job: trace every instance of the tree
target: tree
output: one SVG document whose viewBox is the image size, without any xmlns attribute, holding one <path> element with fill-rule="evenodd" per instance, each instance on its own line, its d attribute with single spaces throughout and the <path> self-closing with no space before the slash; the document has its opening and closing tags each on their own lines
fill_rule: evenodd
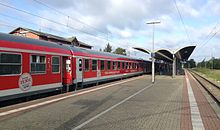
<svg viewBox="0 0 220 130">
<path fill-rule="evenodd" d="M 196 63 L 194 59 L 191 59 L 187 61 L 185 65 L 186 68 L 192 68 L 196 67 Z"/>
<path fill-rule="evenodd" d="M 103 51 L 106 52 L 112 52 L 112 46 L 108 43 L 104 49 Z"/>
<path fill-rule="evenodd" d="M 213 62 L 213 68 L 216 69 L 220 69 L 220 58 L 216 59 L 214 58 L 212 62 Z"/>
<path fill-rule="evenodd" d="M 126 55 L 126 50 L 122 48 L 118 47 L 114 52 L 115 54 Z"/>
<path fill-rule="evenodd" d="M 189 62 L 191 68 L 192 68 L 196 67 L 196 63 L 194 59 L 190 59 Z"/>
<path fill-rule="evenodd" d="M 205 61 L 205 59 L 197 64 L 197 67 L 202 68 L 208 68 L 213 69 L 211 68 L 216 69 L 220 69 L 220 58 L 211 57 L 213 58 L 209 59 L 211 60 Z"/>
</svg>

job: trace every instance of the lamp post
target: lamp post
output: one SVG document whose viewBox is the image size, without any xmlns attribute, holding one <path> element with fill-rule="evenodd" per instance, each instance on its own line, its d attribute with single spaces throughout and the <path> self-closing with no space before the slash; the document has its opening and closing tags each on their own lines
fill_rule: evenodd
<svg viewBox="0 0 220 130">
<path fill-rule="evenodd" d="M 154 47 L 154 36 L 155 24 L 159 24 L 161 22 L 159 21 L 150 21 L 145 24 L 152 24 L 153 26 L 153 34 L 152 38 L 153 36 L 152 41 L 152 49 L 151 53 L 152 61 L 152 83 L 156 82 L 155 81 L 154 77 L 155 79 L 155 65 L 154 64 L 155 60 L 154 56 L 155 58 Z"/>
</svg>

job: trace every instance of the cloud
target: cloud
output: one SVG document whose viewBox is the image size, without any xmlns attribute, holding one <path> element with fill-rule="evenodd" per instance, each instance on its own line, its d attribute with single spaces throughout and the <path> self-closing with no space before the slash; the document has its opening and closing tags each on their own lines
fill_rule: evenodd
<svg viewBox="0 0 220 130">
<path fill-rule="evenodd" d="M 48 0 L 46 1 L 45 2 L 46 4 L 47 2 L 47 4 L 52 6 L 56 8 L 63 9 L 65 9 L 72 8 L 72 7 L 76 2 L 77 4 L 76 0 L 75 2 L 71 0 L 61 0 L 63 1 L 57 0 Z M 44 2 L 44 1 L 41 1 L 43 2 Z"/>
<path fill-rule="evenodd" d="M 171 33 L 177 29 L 175 26 L 175 23 L 172 17 L 168 15 L 161 15 L 159 18 L 159 19 L 161 22 L 158 26 L 157 24 L 157 28 L 158 28 L 162 31 L 166 32 L 167 33 Z"/>
<path fill-rule="evenodd" d="M 39 25 L 33 25 L 23 22 L 16 22 L 18 20 L 8 19 L 9 23 L 13 25 L 21 25 L 25 27 L 30 27 L 37 30 L 41 29 L 43 31 L 66 37 L 75 36 L 84 42 L 93 45 L 95 50 L 103 49 L 108 42 L 115 48 L 121 47 L 131 51 L 131 54 L 136 54 L 132 48 L 133 46 L 137 46 L 151 49 L 152 37 L 152 25 L 146 25 L 146 22 L 152 20 L 160 20 L 161 24 L 155 25 L 155 49 L 163 48 L 167 48 L 174 50 L 187 45 L 194 44 L 189 42 L 175 6 L 173 0 L 169 1 L 163 0 L 61 0 L 46 0 L 48 1 L 39 0 L 44 3 L 65 14 L 65 15 L 41 5 L 33 1 L 28 1 L 10 2 L 10 4 L 21 9 L 24 9 L 30 12 L 52 20 L 64 25 L 61 25 L 54 23 L 21 13 L 8 9 L 0 7 L 1 14 L 5 12 L 15 17 L 19 17 L 25 21 L 31 22 Z M 177 0 L 177 5 L 185 23 L 185 26 L 191 40 L 198 44 L 205 40 L 210 31 L 214 26 L 219 18 L 220 6 L 219 0 L 203 0 L 199 1 L 185 0 Z M 220 32 L 210 41 L 210 47 L 214 42 L 219 43 L 220 37 Z M 0 16 L 3 20 L 5 18 Z M 220 28 L 219 24 L 217 28 Z"/>
<path fill-rule="evenodd" d="M 209 13 L 211 13 L 217 16 L 220 16 L 219 11 L 220 13 L 220 4 L 219 0 L 208 0 L 208 2 L 206 6 L 205 5 L 205 10 L 212 11 Z"/>
<path fill-rule="evenodd" d="M 91 1 L 84 0 L 78 1 L 66 0 L 62 3 L 66 3 L 66 8 L 63 8 L 63 6 L 59 6 L 60 4 L 62 5 L 60 1 L 54 1 L 48 0 L 47 3 L 56 7 L 57 8 L 61 11 L 66 12 L 71 16 L 75 17 L 76 12 L 78 12 L 82 15 L 76 17 L 80 19 L 90 17 L 90 21 L 84 20 L 82 21 L 91 25 L 95 25 L 94 21 L 98 20 L 99 25 L 96 24 L 96 26 L 107 27 L 101 25 L 106 25 L 111 24 L 111 25 L 116 27 L 122 29 L 128 26 L 133 29 L 133 28 L 137 29 L 141 28 L 140 23 L 144 23 L 145 19 L 145 18 L 150 17 L 157 15 L 157 16 L 164 13 L 170 13 L 172 10 L 172 4 L 163 0 L 154 1 L 136 0 L 137 1 L 129 0 L 101 0 L 103 1 L 97 0 L 89 0 Z"/>
<path fill-rule="evenodd" d="M 118 29 L 118 28 L 111 26 L 109 26 L 107 27 L 110 33 L 113 34 L 115 35 L 113 36 L 119 36 L 121 38 L 128 38 L 133 36 L 131 35 L 133 35 L 131 30 L 127 28 L 126 28 L 122 30 L 123 29 Z"/>
<path fill-rule="evenodd" d="M 80 32 L 74 31 L 77 36 L 84 41 L 94 46 L 95 49 L 104 48 L 108 41 L 104 40 L 106 39 L 106 35 L 99 32 L 100 31 L 107 33 L 108 31 L 108 38 L 110 39 L 110 43 L 113 47 L 113 49 L 120 47 L 127 49 L 131 55 L 135 52 L 131 47 L 136 46 L 144 47 L 151 49 L 152 27 L 145 24 L 147 20 L 158 19 L 162 22 L 156 26 L 156 31 L 155 48 L 168 48 L 172 50 L 176 50 L 184 46 L 192 44 L 193 43 L 189 43 L 178 14 L 173 2 L 169 2 L 162 0 L 156 0 L 158 1 L 150 0 L 105 0 L 102 1 L 98 0 L 92 0 L 70 1 L 66 0 L 65 3 L 66 7 L 58 1 L 51 1 L 55 7 L 56 7 L 61 11 L 65 12 L 71 16 L 71 17 L 76 18 L 83 22 L 96 28 L 97 29 L 92 29 L 89 26 L 83 25 L 75 20 L 69 20 L 69 25 L 86 32 L 91 33 L 94 35 L 104 35 L 104 38 L 102 39 L 87 35 L 81 34 Z M 205 8 L 209 7 L 214 14 L 218 15 L 219 10 L 219 5 L 217 0 L 212 0 L 207 3 L 198 3 L 186 0 L 181 1 L 177 1 L 177 5 L 182 16 L 186 24 L 186 28 L 191 38 L 194 42 L 198 42 L 206 36 L 211 28 L 211 24 L 202 27 L 194 26 L 194 20 L 199 23 L 202 16 L 210 15 L 206 12 L 202 10 Z M 56 18 L 56 20 L 61 22 L 65 22 L 65 17 L 61 17 L 57 18 L 51 14 L 51 18 Z M 139 42 L 137 42 L 137 39 L 143 39 Z M 147 55 L 139 53 L 145 57 Z M 209 9 L 205 9 L 206 11 Z M 99 31 L 95 30 L 98 29 Z"/>
<path fill-rule="evenodd" d="M 177 2 L 177 5 L 180 12 L 183 16 L 190 17 L 198 17 L 200 13 L 199 12 L 199 11 L 195 9 L 190 5 L 186 3 L 182 2 Z"/>
</svg>

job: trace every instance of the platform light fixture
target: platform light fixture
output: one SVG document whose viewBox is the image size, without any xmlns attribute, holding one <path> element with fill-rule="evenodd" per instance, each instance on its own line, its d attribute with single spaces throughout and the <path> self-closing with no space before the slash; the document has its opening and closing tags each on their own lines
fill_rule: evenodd
<svg viewBox="0 0 220 130">
<path fill-rule="evenodd" d="M 155 58 L 154 47 L 154 36 L 155 24 L 157 24 L 162 23 L 158 20 L 154 20 L 156 21 L 149 21 L 145 23 L 148 24 L 152 24 L 153 26 L 152 42 L 152 49 L 151 53 L 152 61 L 152 82 L 154 85 L 155 79 L 155 65 L 154 64 L 155 60 L 154 56 Z"/>
</svg>

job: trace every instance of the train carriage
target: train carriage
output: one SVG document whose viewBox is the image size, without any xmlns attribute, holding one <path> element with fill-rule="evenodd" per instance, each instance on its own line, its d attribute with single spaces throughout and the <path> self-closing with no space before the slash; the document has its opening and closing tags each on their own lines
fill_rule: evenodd
<svg viewBox="0 0 220 130">
<path fill-rule="evenodd" d="M 143 69 L 141 65 L 142 61 L 142 60 L 131 58 L 126 56 L 109 53 L 90 50 L 82 48 L 72 47 L 73 55 L 73 60 L 74 60 L 73 64 L 77 66 L 72 70 L 76 70 L 73 73 L 74 81 L 72 82 L 77 83 L 81 82 L 85 84 L 93 82 L 99 82 L 114 79 L 132 76 L 141 74 L 143 73 Z"/>
<path fill-rule="evenodd" d="M 71 52 L 68 46 L 64 46 L 56 44 L 38 40 L 26 38 L 4 34 L 0 34 L 0 101 L 9 99 L 17 97 L 21 97 L 38 93 L 48 92 L 53 90 L 62 88 L 64 84 L 72 84 L 71 80 L 66 80 L 70 78 L 71 74 L 66 71 L 64 71 L 62 66 L 66 66 L 66 62 L 63 61 L 68 61 L 72 56 Z"/>
<path fill-rule="evenodd" d="M 76 47 L 69 45 L 62 44 L 40 40 L 33 39 L 17 36 L 0 33 L 0 101 L 36 94 L 62 89 L 68 86 L 72 87 L 73 86 L 79 84 L 85 84 L 102 82 L 103 81 L 121 78 L 143 74 L 141 73 L 145 72 L 149 70 L 144 68 L 149 65 L 149 62 L 121 55 L 95 51 Z"/>
</svg>

